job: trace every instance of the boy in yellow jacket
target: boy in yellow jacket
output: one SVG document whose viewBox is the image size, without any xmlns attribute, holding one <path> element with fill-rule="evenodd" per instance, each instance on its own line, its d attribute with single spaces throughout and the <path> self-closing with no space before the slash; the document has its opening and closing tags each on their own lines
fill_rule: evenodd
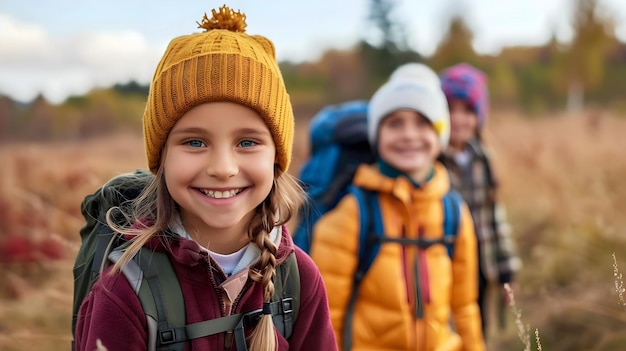
<svg viewBox="0 0 626 351">
<path fill-rule="evenodd" d="M 327 288 L 332 320 L 340 349 L 347 350 L 420 350 L 429 351 L 484 350 L 477 296 L 477 264 L 476 241 L 471 217 L 465 204 L 461 202 L 460 219 L 451 254 L 443 243 L 426 246 L 411 243 L 441 241 L 444 234 L 444 207 L 441 201 L 451 188 L 446 169 L 435 160 L 448 141 L 450 129 L 448 106 L 437 75 L 426 66 L 412 63 L 400 66 L 370 100 L 368 115 L 369 141 L 377 156 L 377 164 L 362 165 L 355 174 L 353 185 L 375 195 L 385 238 L 363 279 L 356 283 L 355 276 L 359 262 L 360 228 L 361 222 L 359 200 L 350 193 L 317 222 L 314 228 L 311 256 L 319 267 Z M 356 284 L 356 300 L 351 304 L 351 292 Z"/>
</svg>

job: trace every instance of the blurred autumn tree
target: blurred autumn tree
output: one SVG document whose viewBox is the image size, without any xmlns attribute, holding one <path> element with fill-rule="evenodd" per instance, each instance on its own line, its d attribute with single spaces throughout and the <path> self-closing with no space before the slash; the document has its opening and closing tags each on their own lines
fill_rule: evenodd
<svg viewBox="0 0 626 351">
<path fill-rule="evenodd" d="M 310 109 L 316 110 L 327 104 L 337 103 L 348 100 L 359 99 L 368 99 L 379 86 L 385 82 L 392 71 L 398 66 L 407 62 L 422 62 L 422 56 L 410 49 L 407 43 L 406 29 L 402 22 L 398 21 L 398 1 L 392 0 L 370 0 L 367 27 L 363 36 L 353 49 L 341 51 L 332 49 L 325 52 L 315 64 L 305 63 L 298 65 L 286 63 L 280 65 L 296 111 L 296 116 L 310 114 Z"/>
<path fill-rule="evenodd" d="M 409 48 L 407 42 L 407 34 L 404 24 L 396 19 L 400 18 L 398 11 L 398 1 L 392 0 L 369 0 L 369 6 L 368 29 L 356 49 L 356 53 L 363 66 L 362 76 L 365 78 L 358 95 L 368 98 L 378 87 L 385 82 L 393 70 L 401 64 L 409 62 L 423 62 L 421 55 Z"/>
<path fill-rule="evenodd" d="M 311 117 L 318 107 L 324 104 L 326 99 L 328 88 L 332 84 L 329 84 L 329 78 L 321 73 L 321 70 L 318 64 L 306 62 L 300 64 L 296 64 L 289 62 L 285 62 L 280 64 L 281 69 L 285 83 L 288 89 L 294 112 L 296 119 L 302 118 L 306 119 Z"/>
<path fill-rule="evenodd" d="M 57 105 L 50 104 L 43 96 L 38 96 L 29 104 L 19 104 L 7 98 L 0 99 L 0 123 L 8 127 L 0 132 L 3 141 L 22 140 L 53 140 L 86 138 L 124 130 L 141 131 L 141 120 L 145 106 L 147 88 L 134 83 L 127 85 L 117 85 L 108 89 L 95 89 L 86 95 L 69 97 L 64 103 Z"/>
<path fill-rule="evenodd" d="M 281 62 L 280 66 L 297 118 L 307 120 L 325 105 L 355 99 L 368 99 L 396 67 L 407 62 L 425 62 L 437 72 L 455 63 L 468 62 L 485 71 L 488 76 L 493 109 L 509 108 L 521 110 L 531 116 L 562 110 L 568 106 L 573 110 L 580 109 L 584 104 L 626 111 L 626 97 L 623 93 L 626 80 L 626 45 L 615 37 L 615 16 L 595 0 L 575 0 L 571 20 L 573 34 L 571 42 L 560 42 L 554 34 L 546 43 L 538 46 L 523 46 L 503 47 L 497 55 L 481 55 L 475 52 L 473 45 L 474 35 L 464 16 L 467 11 L 457 8 L 447 16 L 445 32 L 432 57 L 423 57 L 408 46 L 405 20 L 410 20 L 409 14 L 401 13 L 400 0 L 369 0 L 367 27 L 358 43 L 349 50 L 328 50 L 316 61 L 297 63 Z M 58 105 L 51 105 L 41 95 L 29 103 L 18 103 L 6 97 L 0 97 L 0 141 L 23 140 L 47 140 L 89 137 L 124 130 L 141 131 L 141 123 L 148 87 L 131 81 L 108 89 L 96 89 L 85 95 L 72 97 Z"/>
<path fill-rule="evenodd" d="M 0 96 L 0 140 L 6 140 L 11 132 L 15 130 L 11 122 L 16 119 L 11 117 L 16 115 L 15 108 L 15 103 L 9 98 L 4 96 Z"/>
<path fill-rule="evenodd" d="M 614 21 L 610 13 L 599 7 L 597 0 L 577 0 L 572 20 L 574 35 L 573 39 L 564 55 L 563 64 L 557 66 L 557 84 L 566 90 L 568 97 L 568 105 L 571 110 L 579 110 L 582 106 L 585 92 L 594 92 L 604 80 L 606 70 L 604 65 L 609 50 L 616 41 L 614 34 Z"/>
<path fill-rule="evenodd" d="M 478 57 L 473 48 L 473 34 L 463 18 L 459 14 L 453 13 L 450 17 L 448 27 L 442 40 L 435 52 L 428 60 L 428 64 L 436 71 L 440 71 L 445 68 L 461 62 L 466 62 L 476 66 L 480 66 L 480 62 Z"/>
<path fill-rule="evenodd" d="M 497 60 L 493 65 L 491 69 L 491 73 L 489 78 L 489 82 L 492 87 L 497 87 L 497 89 L 490 89 L 490 96 L 493 107 L 508 108 L 516 105 L 520 95 L 520 90 L 515 73 L 511 64 L 505 61 Z"/>
</svg>

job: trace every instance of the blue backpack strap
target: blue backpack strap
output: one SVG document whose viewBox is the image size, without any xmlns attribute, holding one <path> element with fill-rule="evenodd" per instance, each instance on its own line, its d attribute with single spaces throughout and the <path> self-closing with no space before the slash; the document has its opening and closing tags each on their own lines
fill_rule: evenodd
<svg viewBox="0 0 626 351">
<path fill-rule="evenodd" d="M 354 311 L 358 294 L 358 290 L 363 279 L 367 273 L 380 249 L 381 241 L 379 240 L 383 235 L 383 223 L 378 200 L 377 193 L 359 188 L 355 186 L 350 186 L 349 191 L 356 199 L 359 207 L 359 247 L 357 268 L 353 278 L 353 285 L 344 318 L 343 350 L 348 351 L 352 349 L 352 324 Z"/>
<path fill-rule="evenodd" d="M 383 222 L 381 216 L 380 205 L 378 201 L 377 193 L 359 188 L 355 187 L 351 187 L 350 191 L 356 197 L 359 204 L 360 221 L 359 238 L 359 260 L 356 273 L 356 277 L 359 281 L 363 279 L 372 264 L 380 249 L 380 239 L 384 234 Z"/>
<path fill-rule="evenodd" d="M 442 199 L 443 203 L 444 219 L 443 224 L 444 230 L 443 241 L 447 248 L 449 256 L 452 258 L 454 253 L 454 245 L 460 228 L 461 212 L 461 206 L 463 202 L 461 195 L 456 191 L 451 189 Z"/>
</svg>

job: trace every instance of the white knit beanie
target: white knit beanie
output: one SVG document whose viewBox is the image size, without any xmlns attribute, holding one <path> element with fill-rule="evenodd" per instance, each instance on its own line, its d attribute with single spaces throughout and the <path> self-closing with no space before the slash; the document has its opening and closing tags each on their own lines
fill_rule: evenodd
<svg viewBox="0 0 626 351">
<path fill-rule="evenodd" d="M 388 115 L 397 110 L 404 109 L 409 109 L 417 111 L 431 122 L 439 137 L 440 144 L 443 150 L 447 147 L 450 133 L 450 117 L 446 97 L 441 88 L 440 80 L 435 72 L 425 65 L 417 63 L 408 63 L 397 68 L 391 75 L 389 81 L 376 91 L 370 101 L 368 112 L 368 134 L 370 145 L 375 148 L 377 144 L 378 131 L 381 121 Z"/>
</svg>

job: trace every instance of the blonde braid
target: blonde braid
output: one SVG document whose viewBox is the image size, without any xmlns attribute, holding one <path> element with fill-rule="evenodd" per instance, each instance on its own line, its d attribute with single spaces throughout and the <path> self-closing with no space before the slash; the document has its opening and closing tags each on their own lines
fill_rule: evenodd
<svg viewBox="0 0 626 351">
<path fill-rule="evenodd" d="M 276 276 L 276 256 L 277 248 L 270 238 L 269 233 L 277 226 L 286 224 L 294 213 L 296 213 L 304 198 L 304 192 L 298 180 L 289 174 L 281 171 L 277 166 L 275 173 L 274 185 L 265 201 L 256 208 L 256 215 L 251 222 L 248 230 L 250 241 L 255 243 L 262 251 L 258 267 L 263 267 L 259 270 L 250 270 L 250 278 L 255 281 L 262 282 L 264 290 L 264 303 L 270 303 L 274 292 L 274 283 Z M 250 351 L 275 351 L 277 346 L 277 338 L 271 315 L 262 315 L 251 337 L 250 346 Z"/>
<path fill-rule="evenodd" d="M 277 247 L 272 241 L 269 235 L 274 226 L 271 201 L 275 186 L 267 198 L 258 210 L 258 215 L 255 220 L 251 225 L 250 235 L 253 242 L 255 242 L 262 251 L 258 265 L 262 270 L 250 270 L 250 278 L 255 281 L 260 281 L 264 289 L 264 295 L 263 299 L 264 303 L 270 303 L 274 292 L 274 282 L 276 275 L 276 255 Z M 263 314 L 251 336 L 250 347 L 250 351 L 275 351 L 277 342 L 272 318 L 271 314 Z"/>
</svg>

